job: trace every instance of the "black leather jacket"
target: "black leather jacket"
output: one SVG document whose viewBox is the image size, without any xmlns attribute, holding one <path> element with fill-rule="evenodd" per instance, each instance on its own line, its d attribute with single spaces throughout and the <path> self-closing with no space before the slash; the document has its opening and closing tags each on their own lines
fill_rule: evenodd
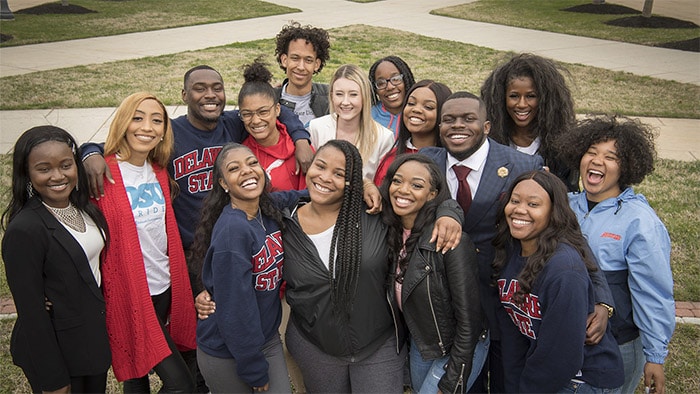
<svg viewBox="0 0 700 394">
<path fill-rule="evenodd" d="M 402 305 L 404 321 L 424 360 L 435 359 L 450 355 L 446 370 L 437 387 L 445 393 L 466 392 L 466 381 L 471 371 L 474 349 L 484 328 L 484 322 L 479 295 L 476 249 L 466 233 L 462 233 L 461 242 L 457 248 L 444 254 L 435 251 L 435 243 L 429 243 L 432 227 L 424 230 L 409 260 L 402 287 Z M 394 285 L 396 270 L 396 262 L 390 270 L 390 278 L 388 294 L 396 313 L 398 312 L 395 296 Z"/>
</svg>

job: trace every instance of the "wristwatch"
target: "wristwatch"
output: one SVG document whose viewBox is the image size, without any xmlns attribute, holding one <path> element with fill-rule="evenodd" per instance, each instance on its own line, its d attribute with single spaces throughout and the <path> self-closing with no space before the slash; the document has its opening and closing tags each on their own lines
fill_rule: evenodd
<svg viewBox="0 0 700 394">
<path fill-rule="evenodd" d="M 614 308 L 611 306 L 601 302 L 601 303 L 596 304 L 602 306 L 608 311 L 608 316 L 609 320 L 613 315 L 614 311 Z"/>
</svg>

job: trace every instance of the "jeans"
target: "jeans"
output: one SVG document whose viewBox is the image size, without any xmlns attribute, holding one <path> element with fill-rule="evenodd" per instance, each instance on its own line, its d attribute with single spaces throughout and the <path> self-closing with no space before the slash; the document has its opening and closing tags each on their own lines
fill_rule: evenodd
<svg viewBox="0 0 700 394">
<path fill-rule="evenodd" d="M 420 394 L 435 394 L 438 390 L 438 384 L 445 372 L 444 366 L 449 362 L 450 355 L 434 360 L 423 360 L 413 339 L 411 337 L 411 344 L 409 353 L 412 387 Z M 484 337 L 480 337 L 475 347 L 472 362 L 472 368 L 466 383 L 465 392 L 470 388 L 480 373 L 488 354 L 489 344 L 489 336 L 487 333 Z"/>
<path fill-rule="evenodd" d="M 621 393 L 621 388 L 609 389 L 592 386 L 586 383 L 582 383 L 571 381 L 562 389 L 557 393 L 564 394 L 568 393 L 587 394 L 617 394 Z"/>
<path fill-rule="evenodd" d="M 635 339 L 618 346 L 623 359 L 625 379 L 622 388 L 622 393 L 634 393 L 640 382 L 646 361 L 640 336 Z"/>
</svg>

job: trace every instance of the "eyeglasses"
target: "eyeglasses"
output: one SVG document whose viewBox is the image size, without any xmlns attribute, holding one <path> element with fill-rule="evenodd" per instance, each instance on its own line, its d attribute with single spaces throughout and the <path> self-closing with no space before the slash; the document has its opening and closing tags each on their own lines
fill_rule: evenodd
<svg viewBox="0 0 700 394">
<path fill-rule="evenodd" d="M 274 106 L 274 104 L 266 108 L 262 108 L 255 111 L 239 111 L 238 115 L 240 119 L 244 121 L 248 121 L 252 119 L 254 115 L 256 115 L 260 118 L 264 118 L 268 116 Z"/>
<path fill-rule="evenodd" d="M 388 79 L 380 79 L 376 80 L 374 84 L 377 90 L 381 90 L 387 88 L 388 84 L 389 83 L 390 83 L 395 87 L 401 85 L 403 82 L 403 74 L 400 74 L 393 76 Z"/>
</svg>

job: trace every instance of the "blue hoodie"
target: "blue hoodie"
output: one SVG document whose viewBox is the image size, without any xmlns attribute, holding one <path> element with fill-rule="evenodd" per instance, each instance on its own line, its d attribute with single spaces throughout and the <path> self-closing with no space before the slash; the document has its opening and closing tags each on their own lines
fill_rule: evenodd
<svg viewBox="0 0 700 394">
<path fill-rule="evenodd" d="M 673 280 L 670 265 L 670 239 L 667 230 L 643 195 L 634 193 L 633 188 L 627 188 L 619 196 L 599 202 L 589 213 L 586 192 L 569 194 L 570 205 L 576 215 L 582 231 L 598 261 L 600 267 L 605 273 L 615 302 L 615 313 L 611 320 L 613 332 L 619 345 L 641 336 L 646 361 L 662 365 L 668 353 L 668 344 L 675 328 L 675 305 L 673 295 Z"/>
</svg>

